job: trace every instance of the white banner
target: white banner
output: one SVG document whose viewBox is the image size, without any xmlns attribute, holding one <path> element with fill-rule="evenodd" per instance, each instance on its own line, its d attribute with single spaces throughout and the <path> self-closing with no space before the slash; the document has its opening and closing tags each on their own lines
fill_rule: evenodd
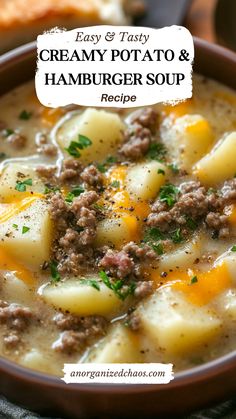
<svg viewBox="0 0 236 419">
<path fill-rule="evenodd" d="M 65 364 L 63 371 L 65 376 L 61 379 L 66 383 L 97 383 L 120 384 L 167 384 L 174 378 L 173 369 L 173 364 L 150 363 L 126 364 L 107 364 L 79 363 L 77 364 Z"/>
<path fill-rule="evenodd" d="M 38 99 L 45 106 L 53 107 L 64 106 L 72 103 L 84 106 L 121 107 L 131 107 L 151 105 L 160 102 L 185 100 L 192 97 L 192 65 L 194 57 L 194 49 L 192 36 L 186 28 L 178 26 L 167 27 L 162 29 L 156 29 L 137 27 L 94 26 L 72 30 L 68 32 L 56 29 L 39 36 L 37 40 L 38 56 L 38 68 L 35 80 Z"/>
</svg>

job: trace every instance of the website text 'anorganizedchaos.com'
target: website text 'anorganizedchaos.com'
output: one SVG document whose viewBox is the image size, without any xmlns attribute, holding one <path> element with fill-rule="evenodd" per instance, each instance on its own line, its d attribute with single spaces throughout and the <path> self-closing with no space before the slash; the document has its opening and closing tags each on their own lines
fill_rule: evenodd
<svg viewBox="0 0 236 419">
<path fill-rule="evenodd" d="M 173 378 L 172 364 L 149 363 L 141 364 L 86 364 L 65 364 L 63 381 L 67 383 L 93 383 L 126 384 L 168 384 Z"/>
</svg>

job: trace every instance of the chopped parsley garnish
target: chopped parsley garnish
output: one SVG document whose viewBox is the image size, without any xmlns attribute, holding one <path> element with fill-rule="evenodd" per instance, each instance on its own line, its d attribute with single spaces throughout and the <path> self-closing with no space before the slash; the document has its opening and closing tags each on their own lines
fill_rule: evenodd
<svg viewBox="0 0 236 419">
<path fill-rule="evenodd" d="M 106 207 L 103 205 L 102 205 L 95 203 L 93 206 L 93 208 L 99 211 L 104 211 L 108 208 Z"/>
<path fill-rule="evenodd" d="M 172 184 L 166 184 L 160 188 L 160 191 L 159 198 L 161 202 L 166 202 L 169 207 L 171 207 L 175 204 L 179 190 L 177 187 Z"/>
<path fill-rule="evenodd" d="M 72 156 L 76 158 L 78 158 L 82 155 L 81 154 L 79 150 L 82 150 L 86 148 L 92 144 L 92 141 L 87 137 L 83 135 L 79 134 L 78 139 L 78 141 L 71 141 L 71 142 L 68 148 L 65 148 L 66 151 Z"/>
<path fill-rule="evenodd" d="M 28 233 L 27 232 L 31 229 L 29 227 L 25 226 L 23 226 L 22 229 L 22 234 Z"/>
<path fill-rule="evenodd" d="M 4 130 L 4 136 L 7 137 L 13 134 L 14 132 L 15 131 L 9 128 L 8 128 Z"/>
<path fill-rule="evenodd" d="M 164 239 L 163 233 L 156 227 L 153 227 L 146 230 L 144 236 L 144 242 L 150 242 L 148 241 L 154 242 L 159 241 Z"/>
<path fill-rule="evenodd" d="M 164 251 L 162 243 L 158 243 L 156 244 L 152 244 L 151 246 L 155 252 L 159 255 L 163 255 L 164 253 Z"/>
<path fill-rule="evenodd" d="M 207 194 L 208 195 L 215 193 L 217 193 L 217 190 L 211 187 L 211 188 L 208 189 Z"/>
<path fill-rule="evenodd" d="M 160 174 L 165 175 L 165 171 L 162 169 L 158 169 L 157 173 Z"/>
<path fill-rule="evenodd" d="M 120 182 L 117 180 L 115 180 L 109 185 L 114 188 L 119 188 L 120 186 Z"/>
<path fill-rule="evenodd" d="M 187 227 L 193 231 L 196 230 L 197 226 L 197 224 L 195 220 L 194 220 L 190 217 L 186 217 L 186 223 Z"/>
<path fill-rule="evenodd" d="M 82 284 L 91 286 L 92 287 L 99 291 L 100 291 L 100 287 L 99 283 L 95 280 L 91 279 L 84 279 L 80 281 Z"/>
<path fill-rule="evenodd" d="M 17 224 L 13 224 L 12 227 L 17 230 L 18 230 L 18 225 Z"/>
<path fill-rule="evenodd" d="M 193 276 L 191 279 L 190 283 L 191 285 L 197 283 L 198 281 L 198 280 L 197 276 Z"/>
<path fill-rule="evenodd" d="M 171 233 L 171 237 L 172 241 L 176 244 L 181 243 L 183 240 L 184 239 L 181 233 L 181 229 L 179 228 L 177 229 Z"/>
<path fill-rule="evenodd" d="M 44 194 L 48 194 L 52 192 L 56 192 L 61 190 L 60 189 L 58 186 L 53 187 L 55 186 L 49 186 L 45 185 L 45 187 Z"/>
<path fill-rule="evenodd" d="M 25 110 L 23 110 L 19 115 L 19 119 L 24 120 L 29 120 L 31 118 L 32 114 L 32 112 L 29 112 Z"/>
<path fill-rule="evenodd" d="M 164 161 L 167 151 L 165 146 L 161 143 L 151 143 L 151 145 L 150 145 L 147 153 L 146 156 L 153 160 L 156 160 L 161 162 Z"/>
<path fill-rule="evenodd" d="M 234 245 L 233 247 L 232 245 L 231 251 L 236 252 L 236 245 Z"/>
<path fill-rule="evenodd" d="M 136 287 L 135 283 L 131 283 L 126 290 L 122 292 L 122 289 L 124 285 L 124 281 L 122 280 L 118 280 L 115 282 L 111 282 L 110 278 L 108 276 L 104 271 L 100 271 L 99 274 L 100 277 L 105 285 L 114 292 L 117 296 L 119 298 L 123 301 L 129 296 L 134 294 L 135 289 Z"/>
<path fill-rule="evenodd" d="M 15 189 L 16 190 L 20 192 L 25 192 L 26 190 L 26 186 L 32 186 L 32 179 L 30 178 L 28 179 L 27 179 L 23 181 L 21 181 L 17 180 L 16 184 Z"/>
<path fill-rule="evenodd" d="M 174 163 L 169 164 L 168 166 L 172 171 L 174 174 L 178 174 L 179 173 L 179 169 L 177 165 Z"/>
<path fill-rule="evenodd" d="M 65 201 L 69 203 L 71 203 L 75 197 L 77 197 L 82 193 L 84 192 L 84 188 L 80 187 L 82 186 L 78 186 L 74 188 L 67 194 L 66 198 L 65 196 Z"/>
<path fill-rule="evenodd" d="M 100 270 L 99 275 L 103 282 L 108 288 L 112 289 L 112 285 L 108 276 L 105 272 L 106 271 L 101 271 Z"/>
<path fill-rule="evenodd" d="M 7 156 L 4 152 L 0 152 L 0 160 L 1 160 L 7 157 Z"/>
<path fill-rule="evenodd" d="M 97 168 L 101 173 L 105 173 L 107 169 L 106 168 L 104 164 L 98 163 L 97 164 Z"/>
<path fill-rule="evenodd" d="M 53 283 L 54 282 L 56 282 L 60 281 L 61 278 L 57 268 L 58 265 L 56 261 L 51 261 L 49 264 L 51 274 L 52 278 Z"/>
<path fill-rule="evenodd" d="M 117 161 L 117 157 L 113 156 L 109 156 L 106 160 L 106 163 L 110 164 L 118 162 Z"/>
</svg>

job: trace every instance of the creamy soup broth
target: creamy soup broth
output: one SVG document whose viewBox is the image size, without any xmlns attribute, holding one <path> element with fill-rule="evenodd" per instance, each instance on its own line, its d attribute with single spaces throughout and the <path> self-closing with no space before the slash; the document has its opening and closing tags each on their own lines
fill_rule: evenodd
<svg viewBox="0 0 236 419">
<path fill-rule="evenodd" d="M 64 362 L 172 362 L 176 372 L 207 362 L 235 349 L 236 290 L 236 96 L 234 92 L 218 83 L 195 74 L 193 98 L 173 106 L 163 104 L 141 109 L 87 109 L 76 106 L 54 109 L 43 107 L 36 98 L 33 81 L 21 86 L 0 98 L 0 170 L 0 355 L 26 367 L 61 376 Z"/>
</svg>

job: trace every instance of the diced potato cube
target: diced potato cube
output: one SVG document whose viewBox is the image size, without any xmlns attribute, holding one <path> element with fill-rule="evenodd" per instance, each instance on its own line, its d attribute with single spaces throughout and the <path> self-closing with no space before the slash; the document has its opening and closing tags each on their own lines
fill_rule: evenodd
<svg viewBox="0 0 236 419">
<path fill-rule="evenodd" d="M 235 160 L 236 150 L 236 132 L 232 132 L 232 133 L 228 135 L 216 145 L 211 152 L 204 157 L 195 165 L 194 169 L 194 173 L 199 179 L 203 184 L 210 186 L 215 185 L 228 179 L 233 178 L 236 172 L 236 164 Z"/>
<path fill-rule="evenodd" d="M 39 350 L 35 348 L 34 348 L 30 350 L 30 351 L 23 355 L 19 362 L 20 362 L 20 364 L 27 368 L 47 373 L 56 374 L 60 375 L 61 373 L 61 368 L 59 368 L 55 367 L 55 362 Z"/>
<path fill-rule="evenodd" d="M 213 142 L 214 136 L 211 128 L 207 120 L 200 115 L 186 115 L 176 120 L 176 126 L 177 130 L 180 134 L 181 158 L 186 169 L 190 169 L 194 163 L 200 159 L 209 149 Z"/>
<path fill-rule="evenodd" d="M 48 284 L 42 291 L 42 295 L 45 301 L 55 307 L 64 311 L 68 311 L 73 314 L 80 315 L 102 315 L 106 316 L 116 312 L 121 306 L 121 301 L 115 294 L 115 293 L 104 284 L 99 281 L 100 290 L 98 290 L 92 286 L 75 279 L 69 279 L 71 280 L 61 281 L 55 284 Z"/>
<path fill-rule="evenodd" d="M 141 318 L 141 322 L 144 332 L 147 336 L 168 354 L 179 354 L 188 353 L 188 351 L 209 343 L 216 335 L 220 333 L 221 322 L 213 311 L 206 307 L 201 307 L 190 304 L 181 294 L 168 287 L 166 287 L 159 290 L 139 308 L 139 314 Z"/>
<path fill-rule="evenodd" d="M 235 322 L 236 318 L 236 289 L 229 289 L 224 293 L 219 296 L 216 302 L 217 306 L 217 308 L 224 317 L 228 320 Z"/>
<path fill-rule="evenodd" d="M 164 141 L 168 147 L 173 158 L 176 159 L 178 165 L 187 170 L 190 171 L 194 163 L 195 163 L 204 155 L 208 152 L 214 140 L 213 132 L 207 120 L 202 116 L 198 114 L 187 114 L 176 119 L 173 125 L 164 135 Z"/>
<path fill-rule="evenodd" d="M 167 167 L 163 164 L 156 161 L 146 162 L 147 163 L 138 164 L 128 170 L 126 179 L 127 189 L 130 194 L 131 194 L 132 198 L 137 200 L 139 199 L 146 200 L 151 199 L 156 197 L 159 191 L 161 186 L 164 184 L 169 171 Z"/>
<path fill-rule="evenodd" d="M 193 264 L 196 259 L 200 257 L 202 250 L 201 246 L 202 242 L 200 236 L 195 236 L 192 240 L 184 244 L 179 246 L 176 250 L 169 253 L 163 255 L 158 263 L 158 271 L 160 272 L 174 270 L 178 269 L 182 270 L 186 269 Z"/>
<path fill-rule="evenodd" d="M 42 181 L 39 179 L 35 170 L 33 167 L 27 167 L 27 166 L 14 163 L 7 166 L 3 171 L 0 178 L 0 202 L 7 202 L 12 201 L 15 199 L 22 199 L 31 192 L 42 193 L 44 192 L 45 187 Z M 32 179 L 32 186 L 26 184 L 25 187 L 26 190 L 21 192 L 15 189 L 18 182 L 23 182 L 28 179 Z"/>
<path fill-rule="evenodd" d="M 62 149 L 68 148 L 72 140 L 73 141 L 78 141 L 79 134 L 86 136 L 92 141 L 91 145 L 80 151 L 81 155 L 80 159 L 86 163 L 93 161 L 102 161 L 115 152 L 117 146 L 121 141 L 123 137 L 124 125 L 120 118 L 117 114 L 101 110 L 97 110 L 92 108 L 88 108 L 83 113 L 73 117 L 67 122 L 62 127 L 58 134 L 57 140 Z M 69 154 L 65 151 L 66 155 Z"/>
<path fill-rule="evenodd" d="M 86 360 L 86 362 L 97 363 L 137 363 L 141 362 L 141 355 L 138 343 L 136 336 L 124 326 L 120 325 L 115 325 L 110 331 L 106 337 L 106 338 L 99 342 L 95 349 L 91 351 Z"/>
<path fill-rule="evenodd" d="M 6 272 L 3 279 L 1 282 L 1 289 L 5 300 L 11 303 L 16 303 L 28 306 L 30 306 L 33 304 L 32 293 L 27 285 L 20 279 L 15 276 L 13 272 Z"/>
<path fill-rule="evenodd" d="M 49 214 L 47 210 L 47 205 L 42 199 L 37 199 L 28 207 L 13 217 L 9 218 L 7 221 L 0 223 L 0 246 L 11 255 L 19 262 L 35 268 L 38 268 L 44 261 L 49 259 L 51 239 L 52 233 L 51 235 L 52 226 Z"/>
<path fill-rule="evenodd" d="M 138 224 L 137 219 L 133 216 L 125 215 L 121 215 L 116 218 L 105 219 L 99 222 L 97 226 L 97 230 L 96 245 L 98 246 L 109 245 L 113 245 L 117 248 L 126 243 L 130 241 L 135 239 L 138 229 Z"/>
<path fill-rule="evenodd" d="M 236 285 L 236 253 L 231 251 L 231 247 L 230 249 L 221 255 L 217 258 L 214 264 L 216 266 L 220 266 L 225 265 L 227 273 L 228 273 L 228 279 L 233 283 L 231 284 Z"/>
</svg>

